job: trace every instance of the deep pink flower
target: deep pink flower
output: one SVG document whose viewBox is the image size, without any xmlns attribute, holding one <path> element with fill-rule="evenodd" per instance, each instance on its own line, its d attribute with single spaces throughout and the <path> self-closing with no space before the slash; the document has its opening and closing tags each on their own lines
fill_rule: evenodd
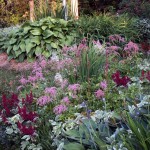
<svg viewBox="0 0 150 150">
<path fill-rule="evenodd" d="M 120 72 L 119 71 L 115 71 L 117 72 L 113 74 L 112 77 L 113 81 L 118 85 L 116 86 L 122 86 L 127 87 L 127 84 L 132 80 L 130 78 L 126 76 L 122 77 L 120 76 Z"/>
<path fill-rule="evenodd" d="M 104 91 L 103 91 L 100 89 L 96 91 L 95 94 L 96 98 L 100 99 L 104 97 L 105 94 Z"/>
<path fill-rule="evenodd" d="M 40 62 L 40 66 L 43 68 L 45 68 L 47 64 L 47 61 L 44 59 Z"/>
<path fill-rule="evenodd" d="M 57 115 L 61 114 L 67 110 L 67 107 L 65 105 L 61 104 L 56 106 L 55 106 L 53 110 L 53 112 Z"/>
</svg>

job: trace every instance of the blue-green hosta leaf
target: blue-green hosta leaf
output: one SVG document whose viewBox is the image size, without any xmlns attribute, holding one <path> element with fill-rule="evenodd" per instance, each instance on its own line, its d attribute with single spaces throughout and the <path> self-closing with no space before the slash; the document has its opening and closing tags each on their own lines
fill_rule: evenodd
<svg viewBox="0 0 150 150">
<path fill-rule="evenodd" d="M 14 44 L 17 40 L 18 39 L 11 38 L 9 42 L 10 44 Z"/>
<path fill-rule="evenodd" d="M 33 29 L 29 26 L 25 26 L 23 29 L 24 34 L 25 33 L 28 33 L 29 31 L 29 30 Z"/>
<path fill-rule="evenodd" d="M 34 28 L 34 29 L 30 31 L 32 35 L 41 35 L 42 31 L 40 28 Z"/>
<path fill-rule="evenodd" d="M 85 149 L 82 144 L 76 143 L 71 143 L 64 145 L 63 149 L 64 148 L 66 150 L 85 150 Z"/>
</svg>

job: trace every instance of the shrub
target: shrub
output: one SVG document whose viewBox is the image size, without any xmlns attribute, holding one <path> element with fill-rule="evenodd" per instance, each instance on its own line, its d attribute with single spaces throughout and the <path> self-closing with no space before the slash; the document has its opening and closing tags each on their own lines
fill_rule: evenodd
<svg viewBox="0 0 150 150">
<path fill-rule="evenodd" d="M 78 23 L 77 30 L 79 33 L 80 37 L 85 37 L 95 39 L 103 39 L 106 37 L 107 37 L 112 34 L 120 34 L 124 36 L 128 39 L 136 40 L 138 36 L 138 32 L 135 26 L 137 22 L 137 19 L 133 17 L 130 17 L 126 14 L 125 14 L 118 16 L 114 16 L 107 13 L 108 14 L 102 14 L 90 16 L 81 16 L 79 19 Z"/>
</svg>

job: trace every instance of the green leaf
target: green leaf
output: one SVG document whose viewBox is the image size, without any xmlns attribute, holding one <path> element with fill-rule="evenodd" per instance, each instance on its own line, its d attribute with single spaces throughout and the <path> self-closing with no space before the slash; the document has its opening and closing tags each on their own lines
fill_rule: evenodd
<svg viewBox="0 0 150 150">
<path fill-rule="evenodd" d="M 32 35 L 41 35 L 42 32 L 40 28 L 34 28 L 34 29 L 30 31 Z"/>
<path fill-rule="evenodd" d="M 14 51 L 16 51 L 20 48 L 16 45 L 14 45 L 13 48 Z"/>
<path fill-rule="evenodd" d="M 48 26 L 42 26 L 42 28 L 41 26 L 42 30 L 46 30 Z"/>
<path fill-rule="evenodd" d="M 12 48 L 12 46 L 8 46 L 7 50 L 7 54 L 9 54 Z"/>
<path fill-rule="evenodd" d="M 45 30 L 43 33 L 43 37 L 44 35 L 43 39 L 45 39 L 53 35 L 54 33 L 53 32 L 49 30 Z"/>
<path fill-rule="evenodd" d="M 37 46 L 35 50 L 35 54 L 36 56 L 41 55 L 42 51 L 41 47 Z"/>
<path fill-rule="evenodd" d="M 31 43 L 29 43 L 26 45 L 26 49 L 27 55 L 34 46 L 35 48 L 35 44 Z"/>
<path fill-rule="evenodd" d="M 23 53 L 21 54 L 20 54 L 18 58 L 19 60 L 19 62 L 23 62 L 25 57 L 25 54 Z"/>
<path fill-rule="evenodd" d="M 58 47 L 57 43 L 51 42 L 51 47 L 54 48 L 58 48 Z"/>
<path fill-rule="evenodd" d="M 65 147 L 62 147 L 66 150 L 85 150 L 85 148 L 83 147 L 84 146 L 78 143 L 70 143 L 63 146 Z"/>
<path fill-rule="evenodd" d="M 21 41 L 19 45 L 20 49 L 21 47 L 22 52 L 25 52 L 26 49 L 25 48 L 26 46 L 24 41 Z"/>
<path fill-rule="evenodd" d="M 9 42 L 10 44 L 14 44 L 17 40 L 18 39 L 11 38 Z"/>
<path fill-rule="evenodd" d="M 51 56 L 51 53 L 47 51 L 45 51 L 41 54 L 45 57 L 48 58 Z"/>
<path fill-rule="evenodd" d="M 23 52 L 20 50 L 19 50 L 15 51 L 16 58 L 17 57 Z"/>
<path fill-rule="evenodd" d="M 31 42 L 34 43 L 38 45 L 41 43 L 40 40 L 41 39 L 40 36 L 35 36 L 31 38 Z"/>
</svg>

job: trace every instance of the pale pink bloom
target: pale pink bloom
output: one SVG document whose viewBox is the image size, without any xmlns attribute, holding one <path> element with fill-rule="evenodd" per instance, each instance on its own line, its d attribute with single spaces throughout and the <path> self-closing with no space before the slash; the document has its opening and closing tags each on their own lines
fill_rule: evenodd
<svg viewBox="0 0 150 150">
<path fill-rule="evenodd" d="M 61 104 L 56 106 L 55 106 L 53 110 L 53 111 L 56 115 L 60 115 L 61 114 L 67 110 L 67 107 L 65 105 Z"/>
<path fill-rule="evenodd" d="M 104 91 L 103 91 L 100 89 L 96 91 L 95 94 L 96 98 L 101 99 L 99 98 L 103 98 L 105 94 Z"/>
<path fill-rule="evenodd" d="M 108 89 L 107 88 L 107 82 L 105 80 L 100 82 L 100 87 L 104 90 Z"/>
<path fill-rule="evenodd" d="M 78 84 L 73 84 L 68 86 L 68 90 L 73 91 L 71 92 L 76 93 L 79 89 L 80 91 L 80 85 Z"/>
<path fill-rule="evenodd" d="M 35 72 L 35 77 L 36 75 L 37 79 L 41 79 L 44 80 L 43 73 L 41 72 Z"/>
<path fill-rule="evenodd" d="M 43 106 L 47 104 L 53 100 L 48 96 L 42 96 L 37 100 L 37 103 L 39 106 Z"/>
<path fill-rule="evenodd" d="M 54 98 L 55 96 L 56 98 L 57 91 L 56 87 L 49 87 L 51 88 L 46 88 L 45 91 L 45 93 L 50 94 L 50 96 Z"/>
<path fill-rule="evenodd" d="M 28 79 L 27 81 L 24 77 L 20 77 L 22 78 L 18 81 L 23 85 L 26 85 L 24 84 L 28 83 Z"/>
<path fill-rule="evenodd" d="M 68 97 L 64 97 L 62 100 L 62 103 L 65 103 L 66 105 L 70 104 L 70 101 Z"/>
</svg>

